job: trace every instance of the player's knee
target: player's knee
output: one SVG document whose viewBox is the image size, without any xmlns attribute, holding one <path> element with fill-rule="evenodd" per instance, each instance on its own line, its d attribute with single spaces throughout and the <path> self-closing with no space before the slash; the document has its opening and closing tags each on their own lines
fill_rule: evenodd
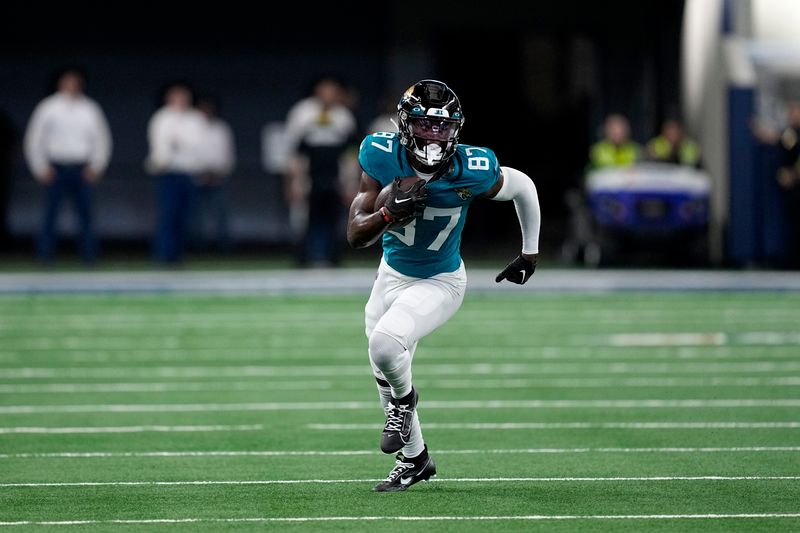
<svg viewBox="0 0 800 533">
<path fill-rule="evenodd" d="M 394 365 L 398 356 L 407 349 L 393 337 L 380 331 L 373 331 L 369 338 L 369 351 L 370 357 L 375 366 L 381 369 Z"/>
</svg>

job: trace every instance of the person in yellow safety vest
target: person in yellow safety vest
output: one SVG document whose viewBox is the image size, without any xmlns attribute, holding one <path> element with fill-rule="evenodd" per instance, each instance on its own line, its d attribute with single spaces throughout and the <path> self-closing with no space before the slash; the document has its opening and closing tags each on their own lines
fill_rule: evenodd
<svg viewBox="0 0 800 533">
<path fill-rule="evenodd" d="M 650 141 L 647 146 L 647 154 L 651 160 L 701 168 L 701 155 L 699 147 L 696 142 L 686 136 L 680 123 L 676 120 L 670 119 L 662 124 L 661 134 Z"/>
<path fill-rule="evenodd" d="M 619 114 L 612 114 L 607 116 L 604 122 L 604 138 L 592 146 L 590 150 L 590 168 L 594 169 L 610 167 L 630 166 L 640 158 L 640 146 L 630 139 L 630 126 L 627 118 Z"/>
</svg>

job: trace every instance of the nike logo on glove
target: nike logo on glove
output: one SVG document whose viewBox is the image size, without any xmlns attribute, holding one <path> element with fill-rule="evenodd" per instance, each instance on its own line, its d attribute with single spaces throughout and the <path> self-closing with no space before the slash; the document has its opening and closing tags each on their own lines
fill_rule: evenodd
<svg viewBox="0 0 800 533">
<path fill-rule="evenodd" d="M 504 279 L 519 285 L 525 284 L 534 272 L 536 266 L 535 255 L 533 261 L 524 258 L 520 255 L 510 263 L 496 276 L 495 281 L 499 283 Z M 520 275 L 518 278 L 516 275 L 517 271 Z"/>
<path fill-rule="evenodd" d="M 413 199 L 409 197 L 409 198 L 400 199 L 396 199 L 393 201 L 397 204 L 403 203 L 409 201 Z"/>
</svg>

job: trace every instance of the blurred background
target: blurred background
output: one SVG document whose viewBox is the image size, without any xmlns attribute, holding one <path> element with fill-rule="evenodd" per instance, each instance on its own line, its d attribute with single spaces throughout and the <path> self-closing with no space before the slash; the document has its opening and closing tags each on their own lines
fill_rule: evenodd
<svg viewBox="0 0 800 533">
<path fill-rule="evenodd" d="M 539 3 L 523 12 L 514 7 L 487 9 L 485 3 L 469 2 L 429 11 L 403 3 L 341 2 L 326 7 L 282 5 L 278 11 L 237 2 L 206 8 L 199 4 L 5 2 L 6 29 L 0 36 L 0 107 L 3 153 L 0 199 L 2 255 L 7 266 L 37 261 L 48 266 L 81 257 L 88 265 L 116 259 L 179 264 L 198 258 L 285 260 L 320 267 L 376 257 L 380 250 L 345 251 L 343 221 L 359 173 L 352 160 L 363 134 L 391 126 L 386 115 L 409 85 L 422 78 L 442 79 L 458 93 L 467 116 L 462 142 L 494 148 L 502 164 L 524 170 L 537 184 L 544 218 L 542 242 L 544 260 L 566 265 L 711 266 L 797 268 L 800 186 L 796 174 L 800 87 L 800 4 L 791 0 L 620 0 L 587 4 L 582 2 Z M 463 240 L 465 258 L 491 259 L 512 257 L 520 244 L 515 213 L 507 205 L 475 202 Z M 63 90 L 65 72 L 94 103 L 80 112 L 44 100 Z M 313 228 L 307 212 L 319 213 L 313 202 L 337 207 L 326 213 L 328 228 Z M 87 142 L 61 149 L 83 135 Z"/>
</svg>

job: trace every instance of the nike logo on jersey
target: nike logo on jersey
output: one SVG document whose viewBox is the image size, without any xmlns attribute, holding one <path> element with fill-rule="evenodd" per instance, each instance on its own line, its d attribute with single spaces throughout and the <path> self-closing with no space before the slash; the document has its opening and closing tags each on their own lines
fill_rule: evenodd
<svg viewBox="0 0 800 533">
<path fill-rule="evenodd" d="M 404 199 L 395 199 L 395 203 L 398 204 L 406 202 L 411 200 L 413 198 L 406 198 Z"/>
</svg>

